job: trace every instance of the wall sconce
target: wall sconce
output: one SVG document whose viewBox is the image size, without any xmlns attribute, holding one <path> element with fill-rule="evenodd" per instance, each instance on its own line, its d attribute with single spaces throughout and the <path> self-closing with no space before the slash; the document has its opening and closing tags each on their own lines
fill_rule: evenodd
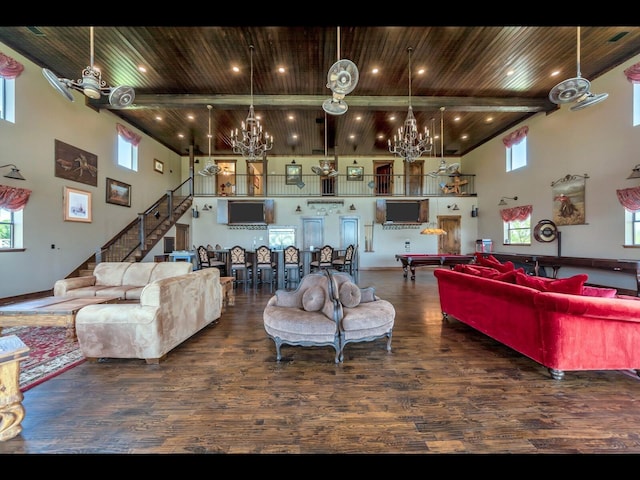
<svg viewBox="0 0 640 480">
<path fill-rule="evenodd" d="M 353 164 L 354 165 L 358 165 L 358 163 L 356 159 L 354 159 Z"/>
<path fill-rule="evenodd" d="M 153 214 L 153 216 L 156 218 L 154 219 L 158 219 L 160 218 L 160 214 L 159 210 L 156 210 Z"/>
<path fill-rule="evenodd" d="M 7 174 L 3 176 L 7 178 L 19 180 L 26 180 L 21 174 L 18 168 L 13 164 L 5 164 L 7 165 L 0 166 L 0 168 L 8 167 L 8 166 L 12 167 L 11 171 Z"/>
<path fill-rule="evenodd" d="M 626 178 L 629 179 L 640 178 L 640 163 L 633 168 L 631 174 Z"/>
<path fill-rule="evenodd" d="M 499 206 L 506 206 L 507 204 L 508 203 L 504 200 L 506 199 L 510 199 L 516 201 L 518 200 L 518 197 L 516 196 L 512 197 L 501 197 L 501 199 L 498 205 Z"/>
<path fill-rule="evenodd" d="M 447 208 L 450 209 L 452 208 L 452 210 L 459 210 L 459 206 L 458 208 L 457 204 L 452 204 L 454 205 L 447 205 Z"/>
<path fill-rule="evenodd" d="M 198 218 L 199 216 L 199 212 L 196 204 L 196 207 L 192 209 L 192 214 L 193 218 Z"/>
<path fill-rule="evenodd" d="M 302 213 L 302 210 L 300 205 L 298 205 L 295 211 L 295 213 Z"/>
<path fill-rule="evenodd" d="M 474 205 L 472 205 L 471 213 L 471 217 L 475 217 L 474 218 L 478 216 L 478 208 Z"/>
<path fill-rule="evenodd" d="M 211 205 L 204 204 L 203 208 L 201 209 L 204 211 L 208 211 L 213 209 L 213 206 Z"/>
<path fill-rule="evenodd" d="M 351 204 L 349 208 L 350 211 L 356 211 L 356 208 L 354 204 Z"/>
</svg>

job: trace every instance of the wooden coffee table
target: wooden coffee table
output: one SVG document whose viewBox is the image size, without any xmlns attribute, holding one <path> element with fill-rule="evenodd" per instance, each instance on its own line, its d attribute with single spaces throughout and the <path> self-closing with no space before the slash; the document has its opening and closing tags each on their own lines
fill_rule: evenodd
<svg viewBox="0 0 640 480">
<path fill-rule="evenodd" d="M 18 326 L 50 326 L 67 327 L 67 337 L 75 338 L 76 334 L 75 327 L 75 318 L 78 311 L 85 306 L 104 303 L 112 303 L 118 301 L 121 297 L 89 297 L 85 298 L 75 297 L 52 296 L 0 306 L 0 335 L 3 327 Z"/>
</svg>

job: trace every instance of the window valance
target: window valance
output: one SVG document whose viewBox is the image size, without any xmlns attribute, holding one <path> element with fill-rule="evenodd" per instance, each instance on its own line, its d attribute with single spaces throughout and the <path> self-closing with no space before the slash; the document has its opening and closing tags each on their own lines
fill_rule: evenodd
<svg viewBox="0 0 640 480">
<path fill-rule="evenodd" d="M 629 82 L 634 83 L 640 83 L 640 63 L 637 63 L 624 70 L 624 74 Z"/>
<path fill-rule="evenodd" d="M 141 136 L 130 130 L 123 125 L 118 123 L 116 127 L 118 134 L 120 135 L 127 141 L 135 146 L 138 146 L 141 140 Z"/>
<path fill-rule="evenodd" d="M 504 222 L 521 221 L 527 219 L 531 215 L 532 211 L 532 205 L 527 205 L 523 206 L 519 206 L 500 210 L 500 216 Z"/>
<path fill-rule="evenodd" d="M 0 77 L 7 79 L 14 79 L 18 77 L 22 72 L 24 70 L 24 66 L 19 62 L 12 58 L 0 52 Z"/>
<path fill-rule="evenodd" d="M 505 147 L 510 148 L 515 145 L 521 142 L 527 135 L 529 130 L 528 126 L 524 126 L 506 135 L 502 140 Z"/>
<path fill-rule="evenodd" d="M 616 193 L 620 204 L 624 206 L 627 210 L 632 211 L 636 211 L 640 210 L 640 187 L 630 187 L 632 188 L 621 189 L 617 190 Z"/>
<path fill-rule="evenodd" d="M 31 191 L 27 189 L 0 185 L 0 208 L 2 208 L 14 212 L 18 211 L 24 208 L 28 201 Z"/>
</svg>

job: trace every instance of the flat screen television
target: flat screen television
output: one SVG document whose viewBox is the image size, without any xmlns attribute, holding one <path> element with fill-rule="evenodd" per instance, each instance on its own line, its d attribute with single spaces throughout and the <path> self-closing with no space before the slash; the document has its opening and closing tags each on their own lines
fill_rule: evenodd
<svg viewBox="0 0 640 480">
<path fill-rule="evenodd" d="M 263 225 L 273 223 L 273 216 L 274 205 L 273 200 L 267 199 L 263 200 L 248 201 L 224 200 L 218 200 L 218 223 L 233 225 Z"/>
<path fill-rule="evenodd" d="M 416 224 L 428 222 L 428 199 L 416 200 L 400 200 L 378 199 L 376 202 L 376 219 L 378 223 L 409 224 Z"/>
</svg>

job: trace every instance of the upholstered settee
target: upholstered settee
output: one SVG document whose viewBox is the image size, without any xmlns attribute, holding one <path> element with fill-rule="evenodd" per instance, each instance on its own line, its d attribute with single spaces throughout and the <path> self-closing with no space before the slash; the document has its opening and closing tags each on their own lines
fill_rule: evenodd
<svg viewBox="0 0 640 480">
<path fill-rule="evenodd" d="M 131 302 L 91 305 L 80 309 L 76 316 L 76 330 L 80 348 L 84 356 L 89 359 L 108 358 L 134 358 L 145 359 L 147 363 L 157 363 L 171 350 L 203 328 L 220 318 L 222 309 L 222 288 L 220 284 L 220 271 L 216 268 L 210 268 L 152 281 L 142 288 L 139 302 Z"/>
<path fill-rule="evenodd" d="M 391 351 L 392 332 L 395 319 L 395 309 L 391 303 L 377 296 L 373 287 L 360 288 L 355 282 L 352 276 L 344 272 L 337 272 L 329 270 L 329 275 L 333 283 L 332 291 L 337 301 L 336 306 L 338 311 L 340 338 L 340 361 L 343 361 L 345 347 L 348 343 L 355 342 L 371 341 L 381 338 L 387 338 L 386 346 L 387 352 Z"/>
<path fill-rule="evenodd" d="M 547 368 L 553 379 L 561 379 L 566 371 L 595 370 L 640 370 L 640 299 L 616 294 L 616 290 L 585 286 L 588 276 L 584 274 L 562 279 L 551 279 L 529 276 L 505 262 L 499 270 L 487 265 L 458 265 L 453 269 L 435 269 L 443 320 L 453 317 L 534 360 Z"/>
<path fill-rule="evenodd" d="M 360 288 L 349 274 L 327 269 L 320 272 L 305 275 L 295 291 L 277 290 L 274 296 L 270 298 L 263 313 L 264 327 L 269 337 L 275 341 L 277 361 L 281 361 L 281 348 L 283 344 L 307 346 L 317 346 L 328 345 L 333 346 L 336 352 L 335 363 L 343 362 L 344 346 L 351 342 L 369 341 L 387 337 L 386 349 L 391 352 L 391 339 L 395 316 L 395 309 L 391 303 L 376 296 L 373 287 Z"/>
<path fill-rule="evenodd" d="M 139 300 L 143 289 L 146 285 L 156 280 L 188 273 L 193 270 L 193 264 L 188 262 L 102 262 L 96 265 L 92 275 L 88 276 L 73 277 L 59 280 L 55 282 L 53 292 L 54 296 L 65 296 L 88 297 L 100 296 L 119 297 L 124 300 Z"/>
</svg>

